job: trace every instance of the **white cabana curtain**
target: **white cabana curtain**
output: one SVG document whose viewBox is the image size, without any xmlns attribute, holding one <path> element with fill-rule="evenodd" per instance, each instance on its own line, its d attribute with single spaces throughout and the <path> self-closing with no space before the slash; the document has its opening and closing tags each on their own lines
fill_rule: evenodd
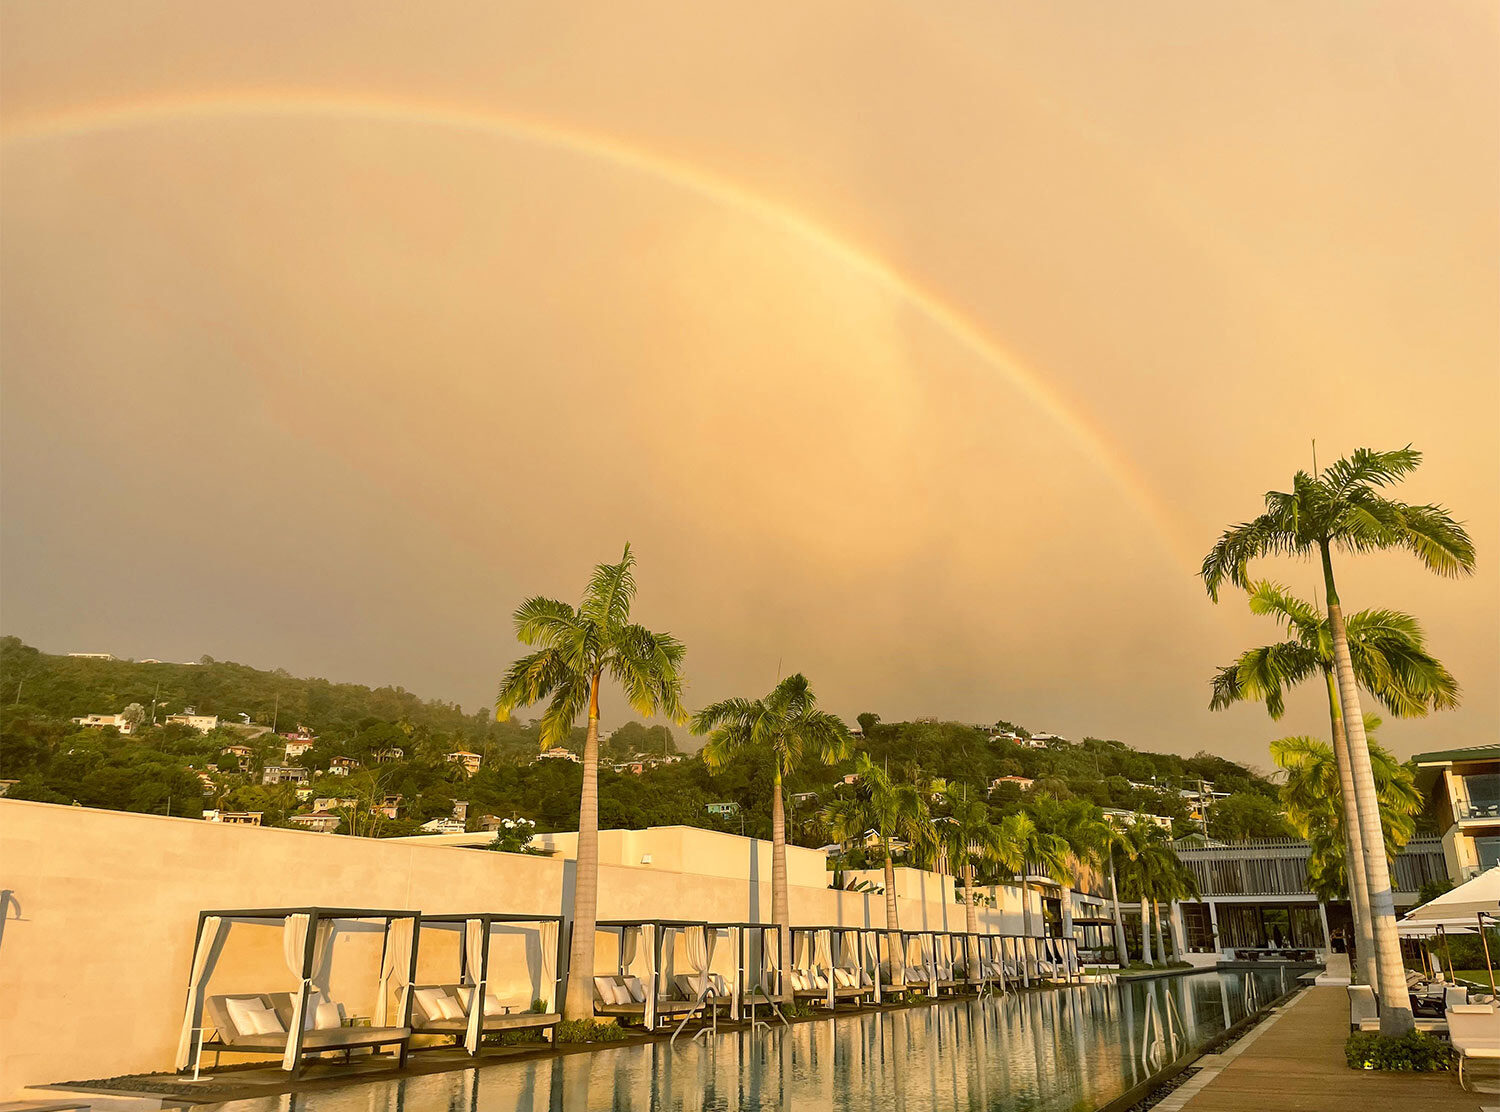
<svg viewBox="0 0 1500 1112">
<path fill-rule="evenodd" d="M 471 1053 L 477 1053 L 482 1038 L 485 1000 L 487 993 L 486 948 L 488 925 L 483 919 L 474 918 L 465 920 L 463 981 L 472 988 L 469 998 L 469 1010 L 465 1046 Z"/>
<path fill-rule="evenodd" d="M 626 974 L 633 964 L 637 953 L 642 928 L 636 926 L 622 928 L 619 958 L 619 970 L 620 976 Z"/>
<path fill-rule="evenodd" d="M 185 1069 L 192 1061 L 195 1028 L 200 1026 L 203 988 L 211 975 L 222 933 L 226 925 L 219 916 L 206 916 L 202 923 L 191 967 L 187 1003 L 179 1043 L 175 1068 L 179 1070 Z"/>
<path fill-rule="evenodd" d="M 539 924 L 540 966 L 539 998 L 544 1001 L 548 1012 L 554 1011 L 557 1003 L 557 987 L 559 924 L 554 921 L 546 921 Z"/>
<path fill-rule="evenodd" d="M 466 919 L 464 926 L 464 939 L 462 976 L 464 984 L 473 986 L 483 980 L 485 971 L 482 967 L 485 932 L 485 922 L 480 919 Z"/>
<path fill-rule="evenodd" d="M 298 1034 L 304 1023 L 304 1001 L 312 989 L 314 980 L 326 966 L 333 925 L 332 921 L 324 920 L 319 922 L 314 936 L 310 976 L 304 977 L 304 956 L 312 917 L 306 913 L 298 913 L 288 916 L 283 927 L 283 955 L 288 969 L 298 980 L 298 989 L 293 995 L 291 1019 L 288 1030 L 288 1039 L 283 1058 L 283 1069 L 292 1070 L 296 1064 L 296 1043 Z"/>
<path fill-rule="evenodd" d="M 781 991 L 780 946 L 779 931 L 759 929 L 761 951 L 760 960 L 761 982 L 765 992 L 770 996 L 778 995 Z"/>
<path fill-rule="evenodd" d="M 695 989 L 700 995 L 707 989 L 709 981 L 709 966 L 712 959 L 712 952 L 717 940 L 716 933 L 710 933 L 705 926 L 688 926 L 683 933 L 685 955 L 695 977 Z"/>
<path fill-rule="evenodd" d="M 831 931 L 819 930 L 814 933 L 814 962 L 817 968 L 826 971 L 831 975 L 833 966 L 831 951 Z"/>
<path fill-rule="evenodd" d="M 406 1004 L 411 988 L 407 983 L 412 949 L 415 942 L 415 920 L 411 918 L 399 918 L 390 921 L 387 926 L 385 951 L 372 1023 L 377 1027 L 387 1026 L 389 998 L 393 985 L 399 992 L 397 1014 L 398 1020 L 406 1015 Z"/>
</svg>

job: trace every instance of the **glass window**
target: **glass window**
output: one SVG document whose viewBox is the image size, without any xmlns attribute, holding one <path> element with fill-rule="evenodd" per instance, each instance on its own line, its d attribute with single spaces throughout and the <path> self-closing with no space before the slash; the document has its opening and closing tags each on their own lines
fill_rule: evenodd
<svg viewBox="0 0 1500 1112">
<path fill-rule="evenodd" d="M 1500 864 L 1500 837 L 1482 837 L 1475 839 L 1476 848 L 1479 866 L 1481 870 L 1486 870 Z"/>
</svg>

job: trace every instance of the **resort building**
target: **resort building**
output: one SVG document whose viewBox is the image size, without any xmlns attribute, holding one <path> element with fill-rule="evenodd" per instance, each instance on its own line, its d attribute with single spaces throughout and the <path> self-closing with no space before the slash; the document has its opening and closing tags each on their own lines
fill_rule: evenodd
<svg viewBox="0 0 1500 1112">
<path fill-rule="evenodd" d="M 70 652 L 66 655 L 71 658 L 87 659 L 106 660 L 111 661 L 117 659 L 110 653 L 76 652 Z"/>
<path fill-rule="evenodd" d="M 347 776 L 360 768 L 360 762 L 356 759 L 345 756 L 335 756 L 330 759 L 327 771 L 329 775 L 342 776 Z"/>
<path fill-rule="evenodd" d="M 322 810 L 316 810 L 309 813 L 293 815 L 288 817 L 287 821 L 292 824 L 318 833 L 331 833 L 338 829 L 342 822 L 342 816 L 336 813 Z"/>
<path fill-rule="evenodd" d="M 262 784 L 267 786 L 285 783 L 293 783 L 298 784 L 305 783 L 309 778 L 309 770 L 299 766 L 287 766 L 267 765 L 262 772 Z"/>
<path fill-rule="evenodd" d="M 556 746 L 543 751 L 530 762 L 535 764 L 544 759 L 555 759 L 566 760 L 576 763 L 581 763 L 581 758 L 575 753 L 564 747 Z"/>
<path fill-rule="evenodd" d="M 385 763 L 391 761 L 404 759 L 404 749 L 400 747 L 390 747 L 388 748 L 379 750 L 372 752 L 372 758 L 379 763 Z"/>
<path fill-rule="evenodd" d="M 740 809 L 738 802 L 731 801 L 727 802 L 710 803 L 705 806 L 706 813 L 722 817 L 728 817 L 737 814 Z"/>
<path fill-rule="evenodd" d="M 1118 808 L 1105 808 L 1102 813 L 1106 820 L 1121 825 L 1127 824 L 1135 820 L 1138 814 L 1143 818 L 1153 823 L 1170 833 L 1172 829 L 1172 821 L 1170 817 L 1146 813 L 1140 813 Z"/>
<path fill-rule="evenodd" d="M 1449 877 L 1458 884 L 1500 863 L 1500 743 L 1419 754 L 1414 757 L 1417 785 L 1426 797 L 1429 814 L 1434 816 L 1441 834 L 1443 852 Z"/>
<path fill-rule="evenodd" d="M 185 725 L 197 730 L 202 733 L 208 733 L 218 728 L 221 719 L 216 715 L 200 715 L 196 713 L 195 708 L 189 707 L 179 714 L 170 715 L 165 718 L 165 724 L 170 725 L 176 724 Z"/>
<path fill-rule="evenodd" d="M 1008 784 L 1016 786 L 1021 791 L 1029 791 L 1034 783 L 1034 779 L 1017 775 L 1007 775 L 993 779 L 988 789 L 992 793 L 1002 786 Z"/>
<path fill-rule="evenodd" d="M 395 820 L 398 816 L 400 805 L 403 797 L 399 794 L 386 795 L 379 803 L 371 805 L 371 814 L 379 814 L 390 820 Z"/>
<path fill-rule="evenodd" d="M 120 715 L 112 714 L 108 715 L 91 714 L 72 718 L 73 724 L 88 728 L 116 727 L 121 733 L 129 735 L 133 732 L 133 727 Z"/>
<path fill-rule="evenodd" d="M 1194 876 L 1200 898 L 1171 905 L 1171 931 L 1189 954 L 1201 955 L 1207 965 L 1224 958 L 1257 957 L 1263 952 L 1293 949 L 1323 954 L 1331 944 L 1332 932 L 1341 928 L 1348 936 L 1354 934 L 1347 901 L 1322 902 L 1308 883 L 1308 843 L 1290 838 L 1220 845 L 1197 838 L 1177 842 L 1174 849 Z M 1396 858 L 1391 876 L 1398 913 L 1414 905 L 1423 885 L 1447 876 L 1439 838 L 1413 838 Z M 1128 901 L 1123 908 L 1128 917 L 1132 910 Z"/>
<path fill-rule="evenodd" d="M 217 810 L 205 810 L 202 814 L 203 821 L 229 825 L 261 826 L 263 812 L 232 812 Z"/>
<path fill-rule="evenodd" d="M 358 807 L 358 800 L 351 797 L 317 797 L 313 802 L 313 810 L 318 811 L 329 811 L 349 809 L 351 810 Z"/>
<path fill-rule="evenodd" d="M 464 833 L 466 829 L 465 823 L 461 820 L 454 818 L 440 817 L 427 821 L 419 826 L 419 830 L 427 834 L 445 834 Z"/>
<path fill-rule="evenodd" d="M 305 739 L 292 739 L 285 742 L 285 755 L 287 759 L 292 760 L 300 757 L 313 747 L 313 741 Z"/>
<path fill-rule="evenodd" d="M 472 776 L 480 769 L 483 755 L 467 751 L 456 751 L 446 754 L 446 760 L 450 763 L 457 764 L 462 767 L 466 775 Z"/>
</svg>

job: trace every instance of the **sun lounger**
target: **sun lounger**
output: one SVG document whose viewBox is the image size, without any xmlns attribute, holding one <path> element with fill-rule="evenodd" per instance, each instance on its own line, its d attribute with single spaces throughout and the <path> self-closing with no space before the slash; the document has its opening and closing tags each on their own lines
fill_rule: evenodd
<svg viewBox="0 0 1500 1112">
<path fill-rule="evenodd" d="M 645 1023 L 645 991 L 640 978 L 632 976 L 609 975 L 594 977 L 594 1014 L 626 1020 L 634 1019 Z M 655 1002 L 655 1013 L 658 1020 L 690 1014 L 696 1006 L 692 1000 L 683 1000 L 668 996 L 658 996 Z M 611 997 L 607 999 L 604 994 L 605 986 L 610 986 Z"/>
<path fill-rule="evenodd" d="M 1500 1013 L 1493 1004 L 1455 1004 L 1449 1011 L 1450 1040 L 1459 1057 L 1458 1077 L 1461 1087 L 1465 1087 L 1463 1079 L 1464 1062 L 1470 1059 L 1500 1060 Z"/>
<path fill-rule="evenodd" d="M 1350 985 L 1346 987 L 1350 1005 L 1350 1031 L 1378 1032 L 1380 1028 L 1378 1005 L 1373 989 L 1366 985 Z M 1432 1018 L 1415 1018 L 1415 1025 L 1417 1030 L 1433 1034 L 1447 1034 L 1450 1028 L 1446 1019 Z"/>
<path fill-rule="evenodd" d="M 285 1051 L 294 1003 L 292 993 L 240 994 L 210 996 L 204 1003 L 216 1034 L 215 1040 L 204 1042 L 204 1048 L 222 1051 L 281 1054 Z M 307 1016 L 313 1027 L 304 1022 L 303 1054 L 318 1054 L 392 1045 L 403 1046 L 412 1033 L 408 1027 L 345 1026 L 347 1019 L 342 1004 L 321 1000 L 316 992 L 309 997 Z"/>
<path fill-rule="evenodd" d="M 415 1034 L 451 1036 L 460 1045 L 466 1037 L 469 1025 L 468 1006 L 469 986 L 453 985 L 412 986 L 412 1027 Z M 486 997 L 480 1034 L 497 1034 L 508 1030 L 550 1029 L 562 1020 L 559 1012 L 542 1013 L 503 1004 L 492 993 Z"/>
</svg>

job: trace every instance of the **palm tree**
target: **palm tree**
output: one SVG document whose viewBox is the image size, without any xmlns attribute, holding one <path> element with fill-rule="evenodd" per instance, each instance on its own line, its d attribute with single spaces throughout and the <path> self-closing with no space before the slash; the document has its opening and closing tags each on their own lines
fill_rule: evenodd
<svg viewBox="0 0 1500 1112">
<path fill-rule="evenodd" d="M 1280 792 L 1289 820 L 1298 833 L 1309 841 L 1308 875 L 1310 888 L 1323 900 L 1343 898 L 1353 881 L 1341 828 L 1345 820 L 1344 810 L 1335 803 L 1339 772 L 1333 751 L 1320 740 L 1306 737 L 1285 737 L 1271 743 L 1272 760 L 1288 774 Z M 1385 856 L 1392 861 L 1413 835 L 1423 802 L 1411 772 L 1372 739 L 1370 749 L 1381 812 Z M 1367 734 L 1374 734 L 1380 720 L 1368 715 L 1366 723 Z"/>
<path fill-rule="evenodd" d="M 1249 604 L 1253 613 L 1273 616 L 1291 632 L 1292 640 L 1249 650 L 1214 676 L 1211 709 L 1222 709 L 1240 700 L 1262 699 L 1273 719 L 1283 716 L 1285 690 L 1315 675 L 1322 676 L 1328 697 L 1333 753 L 1337 775 L 1328 798 L 1342 800 L 1343 820 L 1335 825 L 1345 836 L 1351 881 L 1348 888 L 1358 944 L 1359 980 L 1374 984 L 1374 943 L 1351 766 L 1336 682 L 1331 633 L 1325 615 L 1315 606 L 1295 596 L 1279 584 L 1263 581 L 1251 584 Z M 1397 716 L 1412 717 L 1458 705 L 1458 683 L 1440 662 L 1425 651 L 1424 636 L 1415 617 L 1391 610 L 1360 610 L 1345 618 L 1350 654 L 1357 681 Z"/>
<path fill-rule="evenodd" d="M 971 982 L 978 982 L 978 956 L 975 938 L 978 934 L 977 912 L 974 895 L 977 861 L 1000 863 L 1004 857 L 1001 841 L 1001 831 L 990 822 L 988 807 L 984 800 L 970 798 L 967 784 L 950 783 L 940 779 L 933 782 L 931 791 L 942 796 L 948 813 L 933 824 L 935 836 L 944 844 L 948 862 L 959 864 L 965 910 L 965 931 L 970 936 L 966 950 L 966 971 Z"/>
<path fill-rule="evenodd" d="M 681 701 L 684 646 L 669 634 L 656 634 L 629 620 L 636 589 L 633 557 L 628 543 L 618 564 L 598 564 L 577 608 L 564 602 L 538 597 L 525 600 L 514 613 L 517 640 L 538 650 L 512 663 L 501 681 L 496 700 L 496 717 L 503 722 L 515 708 L 550 699 L 542 719 L 540 743 L 543 750 L 566 741 L 580 713 L 587 713 L 573 907 L 573 926 L 564 1014 L 567 1019 L 591 1019 L 598 875 L 598 730 L 601 682 L 607 675 L 622 688 L 629 706 L 644 717 L 660 713 L 676 723 L 687 720 Z"/>
<path fill-rule="evenodd" d="M 897 984 L 904 984 L 904 954 L 901 940 L 894 870 L 894 843 L 899 839 L 911 847 L 923 839 L 931 828 L 930 812 L 923 794 L 913 785 L 894 783 L 884 768 L 875 764 L 865 751 L 856 756 L 854 791 L 831 800 L 824 810 L 824 818 L 831 828 L 834 838 L 845 845 L 864 840 L 868 832 L 874 831 L 883 861 L 888 949 L 892 959 L 892 972 Z"/>
<path fill-rule="evenodd" d="M 782 785 L 810 752 L 826 765 L 848 757 L 852 740 L 848 727 L 835 715 L 819 710 L 807 679 L 799 673 L 783 679 L 768 695 L 758 700 L 726 699 L 704 708 L 693 718 L 692 731 L 709 736 L 701 754 L 711 769 L 721 768 L 736 754 L 746 750 L 769 749 L 773 759 L 772 826 L 772 918 L 780 928 L 781 970 L 791 969 L 792 956 L 787 884 L 785 815 Z"/>
<path fill-rule="evenodd" d="M 1118 889 L 1115 872 L 1115 850 L 1125 841 L 1118 825 L 1107 820 L 1099 808 L 1083 800 L 1072 800 L 1061 805 L 1057 812 L 1056 828 L 1079 865 L 1092 869 L 1104 868 L 1109 879 L 1115 924 L 1117 953 L 1123 957 L 1125 950 L 1124 926 L 1118 903 Z M 1065 915 L 1064 934 L 1071 933 L 1071 916 L 1068 912 L 1069 900 L 1064 900 Z"/>
<path fill-rule="evenodd" d="M 1023 933 L 1029 937 L 1032 933 L 1028 875 L 1035 873 L 1062 880 L 1067 874 L 1068 844 L 1057 835 L 1039 828 L 1031 816 L 1022 811 L 1002 817 L 998 830 L 997 863 L 1020 879 L 1023 899 Z"/>
<path fill-rule="evenodd" d="M 1389 871 L 1384 855 L 1373 848 L 1382 843 L 1377 796 L 1350 647 L 1333 568 L 1332 551 L 1353 554 L 1402 548 L 1414 554 L 1431 570 L 1446 577 L 1473 572 L 1475 557 L 1472 542 L 1462 527 L 1442 505 L 1411 505 L 1385 497 L 1382 491 L 1420 466 L 1421 454 L 1409 447 L 1384 453 L 1362 448 L 1313 476 L 1298 470 L 1290 492 L 1268 491 L 1263 515 L 1227 530 L 1202 562 L 1201 574 L 1210 597 L 1215 600 L 1224 581 L 1248 587 L 1250 561 L 1268 555 L 1316 556 L 1321 562 L 1338 692 L 1347 738 L 1374 937 L 1382 1035 L 1403 1035 L 1414 1028 L 1404 980 Z"/>
<path fill-rule="evenodd" d="M 1120 903 L 1119 887 L 1117 881 L 1117 863 L 1122 860 L 1129 861 L 1130 845 L 1124 829 L 1117 823 L 1105 820 L 1104 825 L 1106 832 L 1101 839 L 1100 853 L 1108 868 L 1112 910 L 1115 928 L 1117 962 L 1122 967 L 1128 964 L 1128 945 Z"/>
</svg>

